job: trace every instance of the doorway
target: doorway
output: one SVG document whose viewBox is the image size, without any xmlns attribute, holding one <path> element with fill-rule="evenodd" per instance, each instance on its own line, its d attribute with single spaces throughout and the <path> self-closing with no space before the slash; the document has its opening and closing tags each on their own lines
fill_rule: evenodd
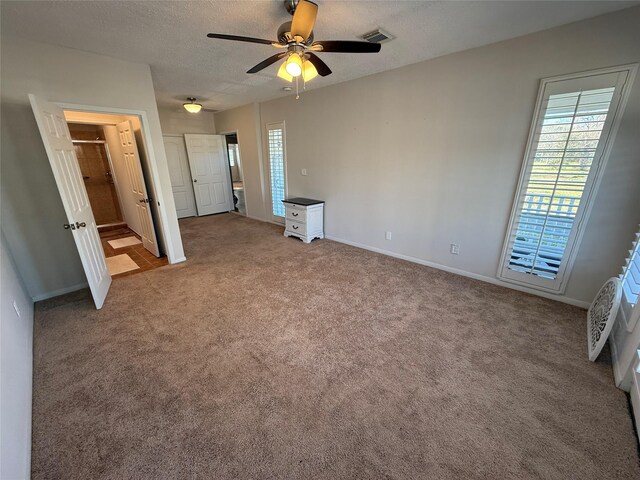
<svg viewBox="0 0 640 480">
<path fill-rule="evenodd" d="M 91 114 L 69 111 L 65 111 L 65 116 L 92 212 L 95 220 L 109 273 L 115 279 L 169 264 L 166 256 L 161 253 L 157 240 L 154 215 L 150 207 L 152 197 L 148 194 L 147 181 L 143 171 L 141 159 L 146 154 L 144 142 L 136 139 L 134 124 L 137 120 L 131 116 L 103 114 Z"/>
<path fill-rule="evenodd" d="M 105 125 L 105 140 L 108 144 L 107 127 L 116 121 L 116 144 L 120 146 L 122 155 L 117 157 L 122 160 L 129 175 L 129 182 L 124 190 L 116 188 L 121 205 L 121 211 L 128 224 L 129 218 L 126 213 L 125 193 L 131 192 L 140 197 L 135 206 L 146 229 L 139 237 L 145 248 L 152 246 L 148 243 L 154 241 L 158 258 L 162 251 L 167 252 L 169 264 L 186 261 L 179 238 L 175 243 L 175 232 L 159 200 L 165 198 L 158 196 L 161 177 L 159 173 L 146 112 L 113 108 L 54 103 L 30 93 L 28 97 L 64 209 L 67 223 L 63 223 L 62 228 L 70 233 L 76 246 L 96 308 L 102 308 L 113 280 L 107 264 L 103 247 L 76 154 L 68 123 L 95 125 Z M 145 158 L 141 162 L 137 148 L 138 143 Z M 144 221 L 142 212 L 148 213 L 148 220 Z M 116 158 L 112 149 L 111 154 L 112 161 Z M 154 231 L 157 226 L 159 235 Z"/>
<path fill-rule="evenodd" d="M 225 135 L 225 139 L 227 148 L 230 175 L 234 206 L 234 212 L 246 216 L 247 212 L 246 207 L 244 183 L 240 154 L 238 138 L 237 133 L 230 133 Z"/>
</svg>

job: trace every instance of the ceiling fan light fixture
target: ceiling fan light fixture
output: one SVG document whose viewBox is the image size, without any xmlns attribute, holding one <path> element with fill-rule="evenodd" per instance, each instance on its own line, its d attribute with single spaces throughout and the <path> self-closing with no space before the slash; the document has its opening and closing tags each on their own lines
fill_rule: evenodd
<svg viewBox="0 0 640 480">
<path fill-rule="evenodd" d="M 287 73 L 293 77 L 297 77 L 301 75 L 303 68 L 303 64 L 301 56 L 296 53 L 290 54 L 285 64 L 285 68 Z"/>
<path fill-rule="evenodd" d="M 307 82 L 318 76 L 318 72 L 316 68 L 310 61 L 306 60 L 303 62 L 302 71 L 302 76 L 304 81 Z"/>
<path fill-rule="evenodd" d="M 192 97 L 188 97 L 189 102 L 188 103 L 184 103 L 183 106 L 189 113 L 197 113 L 202 109 L 202 105 L 198 103 L 195 103 L 196 99 L 196 98 Z"/>
<path fill-rule="evenodd" d="M 289 82 L 292 82 L 293 78 L 287 71 L 286 68 L 286 62 L 287 61 L 283 62 L 278 71 L 277 76 Z"/>
</svg>

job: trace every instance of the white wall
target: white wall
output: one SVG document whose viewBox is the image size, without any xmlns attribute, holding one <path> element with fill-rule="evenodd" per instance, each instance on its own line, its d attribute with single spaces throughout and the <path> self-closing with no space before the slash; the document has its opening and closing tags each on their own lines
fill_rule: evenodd
<svg viewBox="0 0 640 480">
<path fill-rule="evenodd" d="M 189 113 L 183 107 L 158 107 L 158 111 L 163 135 L 164 134 L 215 134 L 216 130 L 213 112 L 201 110 L 198 114 Z"/>
<path fill-rule="evenodd" d="M 640 8 L 634 8 L 476 49 L 469 50 L 333 86 L 303 93 L 298 101 L 291 96 L 260 104 L 261 124 L 285 120 L 289 195 L 325 199 L 325 233 L 331 237 L 408 257 L 496 282 L 498 263 L 541 78 L 640 61 Z M 640 78 L 634 86 L 564 298 L 573 303 L 589 303 L 605 279 L 619 272 L 630 238 L 640 219 L 640 189 L 636 188 L 640 172 Z M 235 123 L 224 119 L 242 118 L 249 129 L 244 107 L 215 115 L 218 132 Z M 246 178 L 258 171 L 243 154 Z M 449 254 L 450 243 L 460 244 L 460 255 Z M 385 230 L 393 233 L 392 241 L 385 240 Z M 300 169 L 306 168 L 309 176 L 301 176 Z M 268 203 L 259 208 L 268 213 Z"/>
<path fill-rule="evenodd" d="M 85 284 L 86 280 L 72 237 L 61 225 L 67 221 L 26 94 L 33 93 L 55 102 L 142 111 L 146 113 L 150 138 L 149 155 L 154 159 L 158 174 L 157 197 L 161 201 L 160 216 L 167 232 L 167 250 L 173 251 L 174 261 L 182 260 L 184 256 L 174 204 L 149 65 L 136 64 L 77 50 L 2 36 L 1 50 L 1 105 L 3 117 L 1 128 L 1 146 L 2 190 L 1 221 L 9 245 L 30 295 L 35 298 L 42 298 L 74 289 Z"/>
<path fill-rule="evenodd" d="M 237 132 L 243 176 L 245 199 L 247 211 L 247 216 L 267 221 L 271 219 L 270 212 L 265 196 L 268 192 L 264 190 L 264 180 L 262 141 L 262 127 L 260 121 L 260 112 L 258 104 L 249 104 L 241 107 L 216 114 L 216 126 L 218 134 Z"/>
<path fill-rule="evenodd" d="M 20 279 L 6 245 L 4 234 L 0 232 L 0 479 L 30 479 L 31 437 L 32 373 L 33 343 L 33 303 Z M 15 300 L 20 312 L 19 318 L 13 306 Z"/>
</svg>

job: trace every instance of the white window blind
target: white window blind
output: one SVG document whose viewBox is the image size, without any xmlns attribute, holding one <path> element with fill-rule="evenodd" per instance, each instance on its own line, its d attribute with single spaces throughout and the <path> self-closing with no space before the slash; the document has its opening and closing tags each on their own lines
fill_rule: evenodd
<svg viewBox="0 0 640 480">
<path fill-rule="evenodd" d="M 272 124 L 267 125 L 268 143 L 269 167 L 272 208 L 272 214 L 277 217 L 285 217 L 285 210 L 283 202 L 286 194 L 286 180 L 285 176 L 286 172 L 285 159 L 284 136 L 284 123 Z"/>
<path fill-rule="evenodd" d="M 620 70 L 543 80 L 525 156 L 519 186 L 516 195 L 498 274 L 501 279 L 553 292 L 563 292 L 582 231 L 581 227 L 594 196 L 595 187 L 603 169 L 609 145 L 612 141 L 612 127 L 619 116 L 623 88 L 630 74 L 629 68 Z"/>
<path fill-rule="evenodd" d="M 632 330 L 635 325 L 640 318 L 640 308 L 639 304 L 640 296 L 640 229 L 635 237 L 635 239 L 632 243 L 632 248 L 629 252 L 621 277 L 623 291 L 621 303 L 621 308 L 626 320 L 629 331 Z"/>
</svg>

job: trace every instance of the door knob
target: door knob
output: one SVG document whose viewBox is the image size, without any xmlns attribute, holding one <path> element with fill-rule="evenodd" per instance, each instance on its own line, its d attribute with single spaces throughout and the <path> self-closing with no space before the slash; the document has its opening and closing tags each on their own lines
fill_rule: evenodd
<svg viewBox="0 0 640 480">
<path fill-rule="evenodd" d="M 63 224 L 64 229 L 70 229 L 75 230 L 76 228 L 77 227 L 73 224 Z"/>
<path fill-rule="evenodd" d="M 146 203 L 145 200 L 146 199 L 140 199 L 139 202 L 142 203 Z"/>
<path fill-rule="evenodd" d="M 197 179 L 193 179 L 193 182 L 196 183 L 197 183 Z"/>
<path fill-rule="evenodd" d="M 76 222 L 76 228 L 78 228 L 78 229 L 82 227 L 85 227 L 86 229 L 86 223 L 84 222 L 78 223 L 80 222 Z"/>
</svg>

